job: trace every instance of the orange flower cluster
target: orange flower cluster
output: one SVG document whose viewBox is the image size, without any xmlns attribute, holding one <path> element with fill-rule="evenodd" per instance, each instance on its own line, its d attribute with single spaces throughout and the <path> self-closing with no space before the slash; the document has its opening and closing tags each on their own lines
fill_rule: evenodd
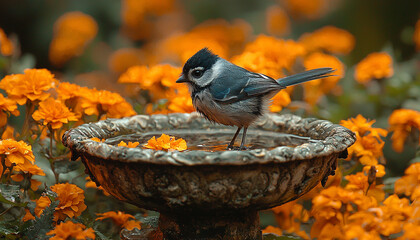
<svg viewBox="0 0 420 240">
<path fill-rule="evenodd" d="M 405 176 L 402 177 L 395 182 L 395 184 L 394 188 L 396 194 L 403 194 L 408 197 L 411 197 L 412 200 L 417 200 L 420 196 L 420 163 L 412 163 L 405 171 Z"/>
<path fill-rule="evenodd" d="M 226 59 L 233 53 L 241 49 L 249 35 L 250 31 L 250 27 L 249 24 L 241 20 L 236 20 L 231 24 L 230 24 L 223 20 L 211 20 L 203 23 L 197 26 L 189 32 L 181 35 L 176 35 L 169 38 L 163 42 L 162 48 L 165 56 L 170 55 L 177 60 L 182 63 L 186 62 L 191 56 L 202 48 L 207 47 L 220 56 Z"/>
<path fill-rule="evenodd" d="M 151 98 L 152 102 L 157 102 L 162 99 L 168 99 L 168 100 L 157 112 L 152 103 L 146 107 L 146 112 L 150 114 L 176 112 L 185 112 L 187 113 L 195 111 L 186 85 L 184 84 L 176 84 L 176 81 L 182 69 L 167 65 L 154 65 L 153 67 L 149 68 L 145 66 L 134 66 L 129 68 L 125 73 L 121 75 L 118 81 L 122 83 L 131 83 L 138 84 L 142 90 L 146 90 Z"/>
<path fill-rule="evenodd" d="M 14 46 L 12 43 L 12 42 L 7 36 L 2 28 L 0 28 L 0 54 L 4 56 L 9 56 L 13 54 Z"/>
<path fill-rule="evenodd" d="M 87 44 L 96 36 L 98 29 L 96 21 L 91 17 L 81 12 L 76 11 L 67 13 L 60 17 L 54 24 L 54 36 L 50 45 L 49 56 L 51 62 L 57 66 L 61 66 L 73 57 L 81 55 Z"/>
<path fill-rule="evenodd" d="M 123 141 L 122 141 L 116 146 L 120 146 L 130 148 L 135 148 L 141 143 L 137 142 L 129 142 L 127 143 Z"/>
<path fill-rule="evenodd" d="M 304 100 L 310 104 L 315 105 L 322 96 L 334 90 L 337 92 L 341 91 L 337 86 L 338 81 L 344 76 L 345 71 L 345 67 L 343 63 L 339 59 L 334 56 L 326 54 L 319 52 L 315 52 L 305 57 L 304 61 L 304 65 L 307 70 L 325 67 L 330 67 L 335 69 L 334 76 L 308 82 L 303 84 L 304 90 Z"/>
<path fill-rule="evenodd" d="M 47 196 L 41 196 L 40 198 L 35 201 L 36 202 L 36 206 L 34 210 L 35 215 L 39 218 L 42 214 L 45 208 L 47 208 L 51 203 L 51 201 L 49 197 Z M 22 220 L 23 221 L 34 220 L 35 218 L 30 212 L 28 209 L 25 209 L 26 213 Z"/>
<path fill-rule="evenodd" d="M 103 90 L 90 89 L 86 87 L 81 87 L 75 84 L 67 83 L 63 82 L 58 86 L 57 91 L 60 98 L 71 106 L 76 115 L 80 116 L 84 114 L 89 115 L 95 115 L 110 118 L 118 118 L 135 115 L 136 114 L 134 110 L 130 104 L 120 95 L 109 91 Z"/>
<path fill-rule="evenodd" d="M 392 58 L 389 54 L 382 52 L 378 53 L 372 53 L 370 54 L 357 64 L 355 68 L 355 72 L 354 76 L 357 82 L 364 84 L 368 83 L 372 79 L 378 79 L 387 78 L 392 76 L 394 71 L 393 68 Z"/>
<path fill-rule="evenodd" d="M 76 217 L 81 215 L 81 214 L 87 207 L 84 202 L 84 191 L 80 188 L 73 184 L 66 183 L 62 184 L 56 184 L 51 186 L 51 190 L 57 194 L 57 200 L 59 200 L 59 205 L 55 208 L 54 217 L 54 221 L 64 220 L 68 217 L 71 218 Z"/>
<path fill-rule="evenodd" d="M 284 10 L 280 7 L 276 5 L 275 5 L 268 8 L 266 14 L 266 27 L 267 31 L 270 35 L 279 36 L 289 33 L 290 29 L 290 20 L 288 16 Z"/>
<path fill-rule="evenodd" d="M 296 59 L 306 53 L 304 46 L 292 40 L 287 40 L 277 39 L 273 37 L 263 35 L 259 35 L 256 40 L 248 44 L 243 53 L 232 58 L 232 62 L 251 71 L 265 74 L 276 79 L 284 76 L 283 70 L 291 71 Z"/>
<path fill-rule="evenodd" d="M 2 175 L 7 173 L 12 174 L 11 178 L 15 181 L 19 182 L 24 180 L 26 176 L 30 180 L 31 186 L 30 184 L 31 189 L 35 191 L 41 183 L 35 179 L 31 179 L 32 175 L 46 176 L 42 169 L 35 165 L 35 158 L 32 151 L 32 147 L 23 141 L 16 141 L 12 139 L 4 139 L 0 141 L 0 155 L 1 157 L 0 172 Z M 7 168 L 8 169 L 3 169 L 3 165 Z"/>
<path fill-rule="evenodd" d="M 393 111 L 388 120 L 390 126 L 389 131 L 393 132 L 392 138 L 392 145 L 394 150 L 401 153 L 404 147 L 404 144 L 408 136 L 416 129 L 420 132 L 420 112 L 418 111 L 407 109 L 399 109 Z M 419 145 L 420 143 L 420 136 L 419 138 Z"/>
<path fill-rule="evenodd" d="M 20 114 L 17 108 L 17 106 L 16 101 L 9 99 L 0 94 L 0 128 L 6 125 L 7 122 L 8 114 L 13 114 L 11 115 L 17 116 Z"/>
<path fill-rule="evenodd" d="M 39 103 L 39 108 L 32 115 L 33 119 L 37 121 L 42 121 L 42 125 L 48 125 L 52 127 L 52 129 L 58 129 L 62 127 L 66 123 L 70 121 L 77 121 L 78 119 L 75 114 L 70 111 L 60 100 L 56 100 L 52 98 L 48 98 L 48 99 L 43 101 Z"/>
<path fill-rule="evenodd" d="M 91 228 L 86 228 L 86 226 L 80 223 L 74 223 L 70 221 L 66 221 L 59 224 L 55 227 L 55 229 L 48 232 L 47 235 L 55 235 L 49 239 L 52 240 L 60 240 L 75 239 L 79 240 L 88 239 L 95 239 L 95 234 L 93 229 Z"/>
<path fill-rule="evenodd" d="M 6 91 L 9 98 L 14 100 L 21 105 L 25 104 L 27 100 L 34 101 L 41 101 L 46 99 L 51 95 L 47 91 L 54 88 L 58 82 L 50 72 L 46 69 L 26 69 L 23 74 L 19 74 L 9 75 L 5 76 L 0 82 L 0 88 Z"/>
<path fill-rule="evenodd" d="M 162 0 L 158 1 L 138 0 L 123 0 L 122 3 L 121 13 L 122 17 L 123 29 L 124 33 L 134 40 L 140 40 L 145 39 L 151 37 L 153 27 L 153 23 L 148 18 L 153 17 L 159 16 L 163 14 L 168 13 L 174 10 L 176 1 L 172 0 Z"/>
<path fill-rule="evenodd" d="M 183 151 L 187 149 L 187 145 L 185 140 L 181 138 L 180 138 L 176 140 L 175 137 L 164 134 L 163 134 L 158 138 L 156 139 L 154 135 L 144 146 L 143 144 L 143 146 L 150 149 L 158 150 L 175 151 L 173 150 L 179 151 Z"/>
<path fill-rule="evenodd" d="M 133 48 L 124 48 L 116 51 L 112 53 L 113 54 L 109 57 L 108 64 L 109 69 L 116 73 L 121 74 L 126 71 L 131 67 L 133 66 L 145 64 L 145 54 L 142 50 Z"/>
<path fill-rule="evenodd" d="M 383 151 L 384 141 L 380 138 L 386 136 L 388 132 L 384 129 L 378 128 L 373 128 L 372 126 L 375 120 L 369 121 L 359 114 L 356 118 L 352 118 L 348 120 L 343 120 L 339 123 L 345 127 L 356 133 L 356 140 L 355 144 L 348 148 L 349 155 L 349 159 L 355 157 L 364 165 L 377 165 L 378 161 L 383 163 Z"/>
<path fill-rule="evenodd" d="M 317 51 L 325 51 L 334 54 L 346 54 L 350 53 L 353 49 L 355 44 L 355 39 L 353 35 L 347 31 L 342 29 L 337 28 L 333 26 L 327 26 L 322 28 L 311 33 L 304 34 L 300 37 L 299 42 L 304 45 L 306 49 L 310 52 Z"/>
<path fill-rule="evenodd" d="M 101 216 L 95 219 L 98 220 L 102 220 L 107 219 L 109 218 L 113 220 L 113 222 L 121 228 L 125 228 L 128 230 L 132 230 L 136 228 L 140 230 L 141 228 L 140 222 L 136 220 L 128 220 L 131 219 L 136 219 L 132 215 L 124 213 L 120 211 L 117 212 L 111 211 L 107 212 L 98 214 L 96 215 Z"/>
<path fill-rule="evenodd" d="M 276 221 L 279 226 L 278 230 L 273 228 L 273 233 L 277 233 L 274 231 L 281 231 L 283 230 L 289 233 L 293 233 L 304 239 L 309 239 L 308 235 L 305 231 L 301 229 L 301 224 L 308 222 L 310 216 L 308 211 L 300 204 L 295 201 L 293 201 L 276 207 L 272 209 L 275 215 Z"/>
</svg>

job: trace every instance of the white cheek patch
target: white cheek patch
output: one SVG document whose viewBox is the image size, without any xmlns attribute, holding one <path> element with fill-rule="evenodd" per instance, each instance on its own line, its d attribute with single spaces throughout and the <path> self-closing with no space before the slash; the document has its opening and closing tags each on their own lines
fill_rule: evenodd
<svg viewBox="0 0 420 240">
<path fill-rule="evenodd" d="M 202 87 L 208 86 L 211 82 L 219 76 L 223 70 L 223 59 L 220 59 L 216 61 L 216 62 L 212 67 L 211 69 L 206 70 L 201 78 L 197 79 L 196 80 L 196 84 Z"/>
</svg>

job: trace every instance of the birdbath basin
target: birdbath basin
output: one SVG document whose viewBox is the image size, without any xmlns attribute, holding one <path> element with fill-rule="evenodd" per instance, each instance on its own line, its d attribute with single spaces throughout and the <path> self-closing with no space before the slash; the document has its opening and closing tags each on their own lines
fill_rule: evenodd
<svg viewBox="0 0 420 240">
<path fill-rule="evenodd" d="M 295 199 L 312 189 L 320 182 L 324 185 L 329 175 L 333 175 L 337 165 L 337 158 L 347 156 L 347 148 L 355 142 L 355 134 L 343 127 L 324 120 L 305 118 L 288 114 L 284 115 L 268 114 L 261 119 L 247 133 L 248 151 L 225 150 L 234 132 L 234 128 L 210 123 L 195 113 L 190 114 L 141 115 L 120 119 L 110 119 L 94 123 L 84 124 L 68 131 L 63 136 L 63 143 L 72 150 L 72 159 L 81 158 L 92 180 L 117 199 L 160 213 L 158 226 L 165 239 L 262 239 L 258 211 L 274 207 Z M 144 143 L 153 136 L 159 136 L 163 133 L 184 138 L 189 146 L 188 151 L 159 151 L 142 148 L 140 144 L 137 148 L 117 147 L 120 141 L 136 141 Z M 94 137 L 105 140 L 105 142 L 97 142 L 90 139 Z"/>
</svg>

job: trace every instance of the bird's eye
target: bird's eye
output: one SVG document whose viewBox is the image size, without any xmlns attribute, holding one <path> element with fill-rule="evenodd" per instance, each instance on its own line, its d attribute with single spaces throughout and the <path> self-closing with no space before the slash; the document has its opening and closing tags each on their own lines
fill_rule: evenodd
<svg viewBox="0 0 420 240">
<path fill-rule="evenodd" d="M 193 71 L 192 71 L 191 75 L 195 78 L 200 78 L 203 74 L 203 70 L 195 70 Z"/>
</svg>

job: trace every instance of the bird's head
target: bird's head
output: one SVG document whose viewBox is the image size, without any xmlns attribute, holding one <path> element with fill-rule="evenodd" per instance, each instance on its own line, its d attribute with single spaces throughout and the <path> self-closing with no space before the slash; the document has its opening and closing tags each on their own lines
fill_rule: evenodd
<svg viewBox="0 0 420 240">
<path fill-rule="evenodd" d="M 176 82 L 181 83 L 185 82 L 194 87 L 203 87 L 209 84 L 213 79 L 214 74 L 217 69 L 215 69 L 216 62 L 220 59 L 219 57 L 206 48 L 200 50 L 187 60 L 183 67 L 182 73 L 180 77 Z"/>
</svg>

